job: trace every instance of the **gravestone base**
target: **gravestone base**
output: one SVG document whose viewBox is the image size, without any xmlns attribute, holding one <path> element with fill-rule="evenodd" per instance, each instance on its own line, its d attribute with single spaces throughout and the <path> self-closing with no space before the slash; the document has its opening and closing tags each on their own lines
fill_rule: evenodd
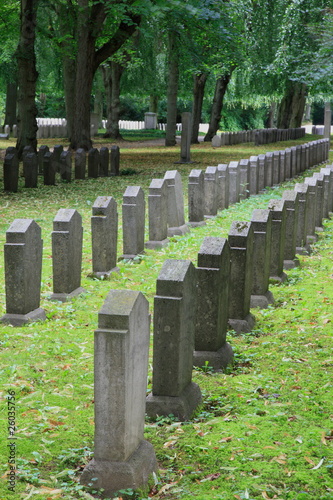
<svg viewBox="0 0 333 500">
<path fill-rule="evenodd" d="M 283 263 L 283 268 L 287 270 L 290 269 L 292 269 L 299 266 L 300 264 L 299 260 L 296 256 L 294 259 L 290 260 L 284 260 Z"/>
<path fill-rule="evenodd" d="M 187 224 L 191 227 L 201 227 L 206 225 L 206 222 L 204 221 L 201 221 L 197 222 L 188 222 Z"/>
<path fill-rule="evenodd" d="M 208 362 L 208 367 L 212 367 L 215 371 L 220 370 L 224 370 L 227 366 L 232 364 L 234 355 L 231 345 L 226 341 L 225 344 L 217 351 L 194 351 L 193 361 L 193 365 L 199 367 L 206 367 Z"/>
<path fill-rule="evenodd" d="M 228 323 L 231 329 L 233 329 L 237 334 L 244 333 L 250 333 L 255 324 L 255 320 L 254 316 L 250 313 L 243 319 L 230 319 L 229 317 Z"/>
<path fill-rule="evenodd" d="M 158 241 L 160 240 L 155 241 L 153 240 L 148 241 L 145 243 L 145 247 L 148 249 L 161 249 L 167 246 L 169 242 L 169 239 L 167 238 L 163 240 Z"/>
<path fill-rule="evenodd" d="M 323 227 L 317 227 L 316 225 L 315 230 L 315 232 L 318 233 L 322 233 L 324 231 Z"/>
<path fill-rule="evenodd" d="M 281 275 L 277 276 L 270 276 L 269 278 L 269 282 L 272 284 L 280 284 L 286 281 L 288 277 L 286 273 L 282 272 Z"/>
<path fill-rule="evenodd" d="M 169 227 L 167 231 L 168 238 L 174 235 L 179 235 L 181 236 L 185 234 L 190 231 L 190 230 L 187 224 L 184 224 L 184 225 L 176 227 Z"/>
<path fill-rule="evenodd" d="M 140 254 L 125 254 L 121 255 L 118 259 L 118 261 L 125 260 L 131 260 L 135 259 L 139 262 L 140 261 L 141 263 L 142 257 L 145 253 L 143 250 Z"/>
<path fill-rule="evenodd" d="M 111 269 L 112 270 L 101 272 L 93 272 L 88 275 L 90 277 L 103 280 L 103 279 L 107 279 L 113 274 L 119 273 L 120 269 L 117 267 L 115 267 Z"/>
<path fill-rule="evenodd" d="M 201 391 L 198 385 L 192 382 L 183 390 L 180 396 L 162 396 L 149 394 L 146 399 L 146 412 L 149 417 L 154 418 L 157 416 L 167 416 L 172 414 L 180 420 L 182 421 L 190 419 L 190 418 L 195 410 L 201 402 L 202 398 Z"/>
<path fill-rule="evenodd" d="M 301 255 L 309 255 L 311 253 L 311 249 L 310 245 L 306 245 L 305 247 L 296 247 L 296 254 Z"/>
<path fill-rule="evenodd" d="M 10 324 L 13 326 L 21 326 L 26 323 L 38 321 L 42 321 L 46 320 L 46 315 L 44 309 L 38 308 L 26 314 L 15 314 L 7 313 L 0 318 L 0 322 Z"/>
<path fill-rule="evenodd" d="M 307 243 L 307 246 L 310 246 L 315 243 L 318 239 L 317 235 L 308 235 L 306 239 Z"/>
<path fill-rule="evenodd" d="M 69 293 L 53 293 L 50 297 L 49 299 L 52 300 L 56 300 L 62 302 L 67 302 L 71 300 L 73 298 L 81 294 L 81 293 L 85 293 L 85 289 L 82 287 L 78 287 L 78 288 Z"/>
<path fill-rule="evenodd" d="M 84 469 L 80 479 L 80 483 L 86 485 L 92 484 L 95 489 L 103 489 L 103 497 L 113 497 L 115 493 L 121 489 L 138 489 L 147 486 L 149 478 L 153 472 L 157 471 L 157 463 L 155 453 L 153 447 L 149 442 L 144 440 L 139 445 L 132 455 L 125 462 L 113 462 L 93 459 Z"/>
<path fill-rule="evenodd" d="M 265 294 L 261 295 L 251 295 L 250 307 L 253 308 L 258 308 L 263 309 L 268 307 L 269 305 L 274 303 L 274 298 L 272 293 L 268 290 Z"/>
</svg>

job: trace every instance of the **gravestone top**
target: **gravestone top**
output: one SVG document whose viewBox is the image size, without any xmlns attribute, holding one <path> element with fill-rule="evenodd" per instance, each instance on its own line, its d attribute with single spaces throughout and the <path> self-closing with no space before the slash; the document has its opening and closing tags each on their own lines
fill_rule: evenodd
<svg viewBox="0 0 333 500">
<path fill-rule="evenodd" d="M 205 237 L 199 251 L 198 256 L 198 267 L 205 268 L 209 268 L 220 269 L 222 262 L 222 256 L 224 248 L 227 243 L 227 239 L 219 237 L 209 237 Z"/>
<path fill-rule="evenodd" d="M 142 188 L 139 186 L 127 186 L 127 187 L 123 196 L 123 202 L 126 203 L 130 203 L 136 201 L 137 197 L 141 194 L 143 197 L 144 195 Z"/>
<path fill-rule="evenodd" d="M 237 169 L 239 165 L 239 162 L 235 161 L 233 161 L 229 163 L 229 169 Z"/>
<path fill-rule="evenodd" d="M 268 209 L 254 209 L 252 213 L 251 222 L 255 223 L 266 223 L 268 219 L 270 214 L 270 210 Z"/>
<path fill-rule="evenodd" d="M 184 282 L 190 267 L 194 267 L 190 260 L 185 260 L 167 259 L 164 263 L 158 277 L 156 285 L 156 295 L 162 296 L 175 297 L 181 297 L 183 293 L 184 286 Z"/>
<path fill-rule="evenodd" d="M 159 190 L 163 187 L 165 180 L 163 179 L 152 179 L 152 180 L 149 187 L 149 194 L 154 194 L 155 189 L 157 192 L 157 194 L 159 194 Z"/>
<path fill-rule="evenodd" d="M 35 233 L 41 234 L 41 230 L 37 223 L 32 219 L 15 219 L 7 230 L 6 233 L 6 243 L 24 243 L 26 240 L 26 233 L 29 228 L 34 228 Z"/>
<path fill-rule="evenodd" d="M 104 215 L 105 215 L 105 210 L 109 210 L 111 205 L 116 203 L 114 199 L 110 196 L 98 196 L 94 203 L 93 207 L 92 208 L 92 212 L 93 216 Z"/>
<path fill-rule="evenodd" d="M 133 309 L 135 303 L 140 294 L 140 291 L 124 290 L 111 290 L 108 294 L 98 314 L 98 325 L 99 329 L 123 330 L 125 334 L 129 328 L 130 313 Z"/>
</svg>

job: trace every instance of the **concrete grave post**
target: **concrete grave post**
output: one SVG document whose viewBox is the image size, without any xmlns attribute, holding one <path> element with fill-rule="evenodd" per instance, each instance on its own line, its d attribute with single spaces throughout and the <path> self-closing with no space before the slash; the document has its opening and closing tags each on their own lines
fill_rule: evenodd
<svg viewBox="0 0 333 500">
<path fill-rule="evenodd" d="M 192 382 L 192 378 L 196 300 L 196 280 L 195 269 L 191 261 L 167 259 L 164 263 L 157 280 L 156 293 L 154 301 L 154 335 L 152 392 L 146 399 L 146 412 L 150 417 L 173 414 L 181 420 L 188 420 L 201 401 L 201 391 L 197 384 Z"/>
<path fill-rule="evenodd" d="M 149 233 L 149 241 L 145 243 L 145 247 L 151 249 L 157 249 L 165 247 L 169 242 L 167 235 L 167 185 L 165 179 L 153 179 L 149 187 L 148 202 Z"/>
<path fill-rule="evenodd" d="M 326 167 L 321 168 L 320 172 L 324 174 L 325 178 L 325 190 L 326 188 L 328 194 L 327 201 L 327 213 L 326 217 L 330 217 L 333 209 L 333 168 L 332 165 L 330 169 L 330 167 Z"/>
<path fill-rule="evenodd" d="M 53 300 L 58 300 L 64 302 L 85 291 L 81 286 L 82 245 L 83 232 L 81 215 L 75 209 L 60 209 L 53 221 L 52 244 L 53 284 L 53 293 L 50 298 Z"/>
<path fill-rule="evenodd" d="M 322 216 L 321 214 L 322 219 L 324 218 L 328 218 L 329 212 L 328 208 L 329 200 L 330 181 L 330 177 L 329 173 L 324 173 L 323 170 L 322 168 L 320 172 L 315 172 L 312 176 L 318 180 L 318 184 L 322 187 Z"/>
<path fill-rule="evenodd" d="M 194 169 L 190 172 L 188 184 L 188 211 L 189 225 L 193 227 L 201 226 L 206 224 L 204 221 L 204 174 L 202 170 Z"/>
<path fill-rule="evenodd" d="M 63 151 L 60 156 L 60 173 L 61 179 L 67 182 L 71 182 L 72 174 L 72 155 L 70 151 Z"/>
<path fill-rule="evenodd" d="M 175 163 L 192 163 L 190 157 L 191 135 L 191 112 L 182 112 L 182 123 L 181 142 L 180 161 Z"/>
<path fill-rule="evenodd" d="M 99 176 L 103 177 L 104 175 L 105 177 L 109 176 L 109 149 L 106 147 L 102 147 L 100 148 L 99 157 L 100 162 L 99 165 Z"/>
<path fill-rule="evenodd" d="M 299 194 L 299 207 L 297 224 L 296 235 L 296 254 L 302 255 L 306 255 L 310 253 L 310 247 L 307 242 L 307 236 L 309 228 L 309 214 L 308 189 L 308 185 L 304 183 L 295 183 L 294 190 Z"/>
<path fill-rule="evenodd" d="M 97 148 L 91 148 L 88 152 L 88 177 L 91 178 L 98 178 L 99 174 L 99 170 L 100 156 L 99 152 Z"/>
<path fill-rule="evenodd" d="M 282 197 L 286 210 L 286 232 L 284 252 L 284 269 L 290 269 L 295 267 L 299 265 L 299 259 L 295 256 L 296 252 L 296 247 L 297 227 L 299 223 L 299 195 L 297 191 L 293 190 L 287 190 L 283 192 Z"/>
<path fill-rule="evenodd" d="M 116 267 L 117 257 L 118 223 L 117 205 L 113 197 L 99 196 L 95 201 L 92 208 L 91 227 L 92 249 L 92 254 L 93 276 L 100 279 L 110 276 L 114 272 L 118 272 L 120 268 Z"/>
<path fill-rule="evenodd" d="M 219 164 L 217 167 L 217 183 L 218 199 L 217 206 L 218 210 L 228 209 L 229 203 L 229 169 L 227 164 Z"/>
<path fill-rule="evenodd" d="M 250 195 L 249 189 L 250 183 L 250 161 L 247 159 L 241 159 L 239 163 L 239 172 L 240 194 L 240 200 L 247 199 Z"/>
<path fill-rule="evenodd" d="M 265 189 L 267 185 L 266 180 L 266 154 L 259 154 L 258 157 L 258 192 L 260 193 L 264 192 Z"/>
<path fill-rule="evenodd" d="M 251 223 L 253 227 L 253 271 L 250 306 L 253 308 L 257 307 L 262 308 L 267 308 L 269 304 L 275 303 L 272 293 L 268 290 L 269 284 L 271 248 L 271 230 L 272 220 L 271 211 L 267 209 L 255 209 L 252 214 Z"/>
<path fill-rule="evenodd" d="M 231 162 L 230 162 L 228 167 L 229 171 L 229 205 L 239 202 L 240 193 L 240 189 L 239 166 L 239 162 L 233 161 Z"/>
<path fill-rule="evenodd" d="M 43 164 L 43 158 L 46 153 L 49 152 L 49 147 L 46 145 L 41 145 L 38 151 L 38 174 L 40 175 L 44 175 Z"/>
<path fill-rule="evenodd" d="M 25 187 L 28 188 L 37 188 L 38 184 L 38 160 L 37 156 L 34 152 L 32 153 L 27 153 L 23 158 L 23 169 L 25 173 Z"/>
<path fill-rule="evenodd" d="M 273 168 L 272 179 L 273 185 L 278 185 L 280 181 L 280 151 L 274 151 L 273 154 Z"/>
<path fill-rule="evenodd" d="M 296 147 L 296 175 L 297 175 L 304 170 L 302 170 L 301 159 L 301 146 L 299 145 L 297 146 Z"/>
<path fill-rule="evenodd" d="M 313 243 L 317 241 L 316 226 L 316 218 L 317 196 L 317 184 L 315 179 L 311 177 L 305 177 L 304 182 L 308 187 L 308 218 L 307 241 L 307 245 L 311 245 Z"/>
<path fill-rule="evenodd" d="M 310 191 L 314 193 L 315 199 L 314 209 L 314 213 L 315 233 L 319 233 L 323 232 L 322 222 L 323 204 L 323 182 L 319 179 L 313 176 L 311 177 L 305 177 L 304 180 L 305 183 L 311 186 Z"/>
<path fill-rule="evenodd" d="M 40 307 L 40 298 L 43 242 L 41 238 L 41 229 L 35 221 L 31 219 L 15 219 L 6 232 L 6 242 L 4 248 L 5 276 L 6 302 L 6 313 L 1 319 L 2 322 L 10 324 L 14 326 L 20 326 L 28 322 L 46 319 L 45 311 Z"/>
<path fill-rule="evenodd" d="M 291 152 L 291 178 L 295 178 L 297 175 L 297 159 L 296 146 L 293 146 L 290 148 Z"/>
<path fill-rule="evenodd" d="M 225 369 L 233 361 L 233 352 L 231 347 L 226 341 L 228 321 L 229 280 L 230 266 L 230 253 L 227 239 L 216 237 L 205 237 L 198 254 L 198 266 L 196 270 L 197 284 L 197 302 L 195 328 L 195 337 L 194 366 L 203 367 L 207 364 L 217 370 Z"/>
<path fill-rule="evenodd" d="M 82 148 L 78 148 L 75 153 L 74 159 L 75 169 L 75 179 L 81 179 L 81 180 L 85 179 L 86 173 L 86 167 L 87 159 L 85 150 Z"/>
<path fill-rule="evenodd" d="M 119 176 L 120 174 L 120 151 L 119 146 L 115 145 L 112 145 L 110 149 L 110 176 Z"/>
<path fill-rule="evenodd" d="M 217 213 L 218 197 L 217 186 L 218 176 L 217 167 L 211 166 L 207 166 L 204 176 L 204 214 L 206 218 L 214 217 Z"/>
<path fill-rule="evenodd" d="M 291 169 L 291 150 L 290 148 L 286 148 L 285 151 L 285 180 L 290 179 L 292 178 Z"/>
<path fill-rule="evenodd" d="M 59 173 L 61 169 L 61 166 L 60 157 L 63 151 L 63 146 L 61 145 L 55 145 L 53 149 L 53 156 L 52 158 L 55 169 L 56 172 Z"/>
<path fill-rule="evenodd" d="M 53 153 L 49 151 L 44 154 L 43 159 L 43 177 L 44 185 L 55 185 L 56 168 L 54 162 L 53 157 Z"/>
<path fill-rule="evenodd" d="M 168 223 L 168 236 L 178 235 L 182 235 L 188 232 L 190 228 L 185 224 L 184 211 L 184 201 L 181 174 L 176 170 L 169 170 L 165 173 L 164 177 L 167 187 L 167 201 Z"/>
<path fill-rule="evenodd" d="M 123 239 L 123 252 L 122 259 L 133 259 L 138 255 L 144 253 L 145 216 L 145 197 L 142 188 L 137 186 L 128 186 L 123 196 L 122 213 Z"/>
<path fill-rule="evenodd" d="M 249 164 L 250 170 L 249 191 L 250 196 L 258 193 L 259 177 L 259 164 L 258 157 L 256 156 L 252 156 L 251 155 Z"/>
<path fill-rule="evenodd" d="M 149 343 L 150 338 L 149 329 L 150 322 L 148 301 L 140 292 L 129 290 L 111 290 L 108 295 L 98 315 L 98 327 L 94 335 L 94 409 L 95 417 L 94 458 L 84 469 L 80 479 L 81 483 L 87 485 L 93 483 L 95 489 L 103 489 L 103 495 L 113 498 L 115 493 L 121 489 L 137 489 L 146 487 L 150 476 L 158 468 L 152 445 L 144 439 L 145 402 L 147 383 Z"/>
<path fill-rule="evenodd" d="M 230 259 L 231 263 L 230 270 L 229 293 L 229 326 L 238 333 L 245 332 L 250 332 L 254 326 L 255 320 L 253 316 L 250 312 L 250 305 L 252 285 L 253 269 L 253 228 L 251 222 L 246 222 L 234 221 L 231 226 L 228 237 L 230 248 Z"/>
<path fill-rule="evenodd" d="M 4 191 L 17 192 L 18 190 L 19 167 L 19 163 L 17 154 L 11 153 L 6 153 L 3 166 Z"/>
<path fill-rule="evenodd" d="M 285 150 L 280 150 L 280 158 L 279 177 L 279 183 L 283 183 L 284 182 L 286 177 L 285 170 L 285 165 L 286 155 Z"/>
<path fill-rule="evenodd" d="M 273 184 L 273 153 L 271 152 L 267 152 L 265 156 L 266 156 L 265 165 L 265 187 L 271 187 Z"/>
<path fill-rule="evenodd" d="M 285 281 L 287 277 L 283 270 L 285 241 L 286 235 L 286 209 L 284 200 L 272 199 L 269 203 L 268 208 L 272 213 L 271 247 L 270 272 L 270 280 L 274 283 L 280 283 Z"/>
</svg>

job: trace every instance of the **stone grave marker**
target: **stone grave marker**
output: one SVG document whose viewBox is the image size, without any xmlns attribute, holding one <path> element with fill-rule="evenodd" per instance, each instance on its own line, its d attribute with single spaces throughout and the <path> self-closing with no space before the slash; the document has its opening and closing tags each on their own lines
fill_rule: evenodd
<svg viewBox="0 0 333 500">
<path fill-rule="evenodd" d="M 217 213 L 218 198 L 217 187 L 218 176 L 217 167 L 211 166 L 207 166 L 204 176 L 204 214 L 206 218 L 214 217 Z"/>
<path fill-rule="evenodd" d="M 274 283 L 280 283 L 285 281 L 287 277 L 283 270 L 284 252 L 286 233 L 286 209 L 284 199 L 271 199 L 268 205 L 268 209 L 272 211 L 271 248 L 270 271 L 270 280 Z"/>
<path fill-rule="evenodd" d="M 283 192 L 282 197 L 286 210 L 286 232 L 284 252 L 284 269 L 291 269 L 299 265 L 299 260 L 296 256 L 296 245 L 297 227 L 299 223 L 299 195 L 297 191 L 293 190 L 287 190 Z"/>
<path fill-rule="evenodd" d="M 189 227 L 185 224 L 184 211 L 184 201 L 181 174 L 176 170 L 169 170 L 165 173 L 164 177 L 167 187 L 167 198 L 168 226 L 168 230 L 167 232 L 168 236 L 179 235 L 183 235 L 189 231 Z"/>
<path fill-rule="evenodd" d="M 99 176 L 105 176 L 105 177 L 109 176 L 109 149 L 106 147 L 102 147 L 100 148 L 99 157 L 100 161 L 99 168 Z"/>
<path fill-rule="evenodd" d="M 139 255 L 144 253 L 145 216 L 145 197 L 142 188 L 138 186 L 128 186 L 123 196 L 122 213 L 123 243 L 123 252 L 122 259 L 133 259 Z"/>
<path fill-rule="evenodd" d="M 227 164 L 219 164 L 217 167 L 217 186 L 218 194 L 217 199 L 218 197 L 217 206 L 218 210 L 222 210 L 228 208 L 229 204 L 229 169 Z"/>
<path fill-rule="evenodd" d="M 17 154 L 11 153 L 6 153 L 3 166 L 4 191 L 15 192 L 19 191 L 18 190 L 19 166 Z"/>
<path fill-rule="evenodd" d="M 71 182 L 72 170 L 72 155 L 70 151 L 62 151 L 60 155 L 60 175 L 62 180 L 67 182 Z"/>
<path fill-rule="evenodd" d="M 78 148 L 75 153 L 74 159 L 75 179 L 81 179 L 81 180 L 85 179 L 86 173 L 86 167 L 87 159 L 85 150 L 82 148 Z"/>
<path fill-rule="evenodd" d="M 91 148 L 88 152 L 88 177 L 91 178 L 98 178 L 99 174 L 99 170 L 100 156 L 99 152 L 97 148 Z"/>
<path fill-rule="evenodd" d="M 37 156 L 34 152 L 32 153 L 27 153 L 23 158 L 23 169 L 25 173 L 25 187 L 28 188 L 37 188 L 38 184 L 38 160 Z"/>
<path fill-rule="evenodd" d="M 149 241 L 145 243 L 145 247 L 151 249 L 157 249 L 165 247 L 169 242 L 167 235 L 167 222 L 168 218 L 167 205 L 167 185 L 165 179 L 153 179 L 149 187 L 148 202 L 149 232 Z"/>
<path fill-rule="evenodd" d="M 44 185 L 55 185 L 56 168 L 54 162 L 53 158 L 53 153 L 49 151 L 44 154 L 43 159 L 43 173 Z"/>
<path fill-rule="evenodd" d="M 120 151 L 119 146 L 115 145 L 112 145 L 110 149 L 110 176 L 119 176 L 120 174 Z"/>
<path fill-rule="evenodd" d="M 201 226 L 206 224 L 204 220 L 204 174 L 202 170 L 194 169 L 190 172 L 188 186 L 188 209 L 189 225 L 193 227 Z"/>
<path fill-rule="evenodd" d="M 103 279 L 110 276 L 113 272 L 119 272 L 119 268 L 116 267 L 117 257 L 118 225 L 118 220 L 117 205 L 114 199 L 110 196 L 99 196 L 95 201 L 92 208 L 91 227 L 93 276 L 99 279 Z"/>
</svg>

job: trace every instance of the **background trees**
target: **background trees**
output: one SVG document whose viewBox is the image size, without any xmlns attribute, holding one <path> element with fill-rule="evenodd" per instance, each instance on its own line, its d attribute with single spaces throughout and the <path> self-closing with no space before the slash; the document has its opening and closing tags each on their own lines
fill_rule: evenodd
<svg viewBox="0 0 333 500">
<path fill-rule="evenodd" d="M 36 145 L 36 114 L 66 114 L 71 148 L 91 147 L 90 128 L 90 114 L 93 109 L 97 69 L 104 65 L 104 117 L 109 116 L 109 137 L 116 137 L 118 120 L 124 113 L 139 114 L 141 119 L 145 110 L 158 111 L 159 119 L 167 122 L 166 145 L 175 144 L 175 125 L 182 111 L 193 111 L 192 142 L 197 142 L 199 121 L 209 122 L 209 129 L 205 139 L 210 140 L 222 123 L 229 127 L 253 128 L 254 124 L 275 124 L 280 128 L 300 126 L 306 100 L 330 101 L 332 93 L 332 30 L 332 0 L 188 0 L 184 2 L 160 0 L 57 0 L 51 3 L 44 0 L 20 0 L 21 16 L 15 0 L 3 0 L 0 22 L 0 39 L 3 49 L 0 55 L 0 102 L 4 121 L 12 126 L 16 115 L 16 83 L 19 79 L 18 104 L 19 136 L 17 145 L 20 151 L 27 144 Z M 102 80 L 99 76 L 99 95 Z"/>
</svg>

